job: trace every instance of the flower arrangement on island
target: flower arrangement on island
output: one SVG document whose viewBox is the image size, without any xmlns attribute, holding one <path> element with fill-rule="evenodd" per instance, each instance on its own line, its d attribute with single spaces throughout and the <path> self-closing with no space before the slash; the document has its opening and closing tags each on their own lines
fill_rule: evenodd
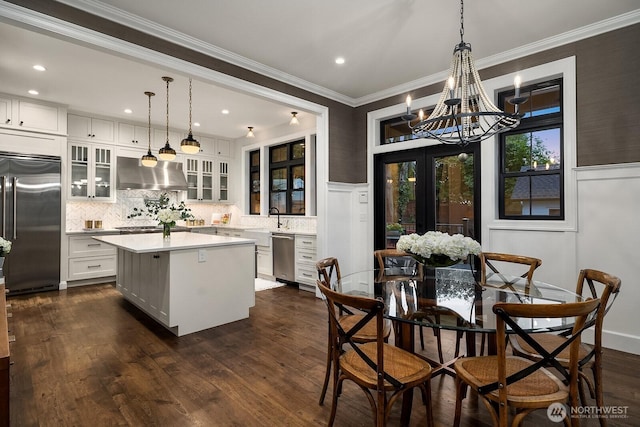
<svg viewBox="0 0 640 427">
<path fill-rule="evenodd" d="M 429 231 L 423 235 L 413 234 L 400 236 L 396 248 L 409 254 L 422 264 L 427 266 L 438 267 L 442 267 L 452 265 L 467 258 L 470 254 L 477 255 L 481 252 L 481 247 L 479 243 L 470 237 L 466 237 L 460 234 L 451 235 L 437 231 Z"/>
<path fill-rule="evenodd" d="M 4 257 L 6 254 L 10 253 L 12 245 L 12 242 L 1 237 L 0 238 L 0 257 Z"/>
<path fill-rule="evenodd" d="M 126 218 L 133 218 L 143 216 L 152 217 L 158 221 L 159 225 L 163 226 L 163 235 L 166 239 L 170 234 L 170 229 L 176 225 L 176 221 L 181 220 L 193 219 L 194 217 L 191 213 L 191 209 L 187 208 L 183 200 L 177 205 L 169 203 L 170 199 L 167 193 L 162 193 L 158 200 L 145 199 L 145 209 L 133 208 L 133 212 Z"/>
</svg>

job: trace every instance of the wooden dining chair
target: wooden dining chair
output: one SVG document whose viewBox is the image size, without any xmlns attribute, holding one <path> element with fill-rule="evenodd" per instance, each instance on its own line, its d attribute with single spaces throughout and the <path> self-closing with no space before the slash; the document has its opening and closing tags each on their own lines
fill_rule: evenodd
<svg viewBox="0 0 640 427">
<path fill-rule="evenodd" d="M 341 279 L 341 275 L 338 260 L 334 257 L 327 257 L 316 262 L 316 268 L 318 272 L 318 287 L 331 287 L 331 284 Z M 334 356 L 334 352 L 339 355 L 342 351 L 342 344 L 334 332 L 333 334 L 329 319 L 326 371 L 324 382 L 319 401 L 319 405 L 323 405 L 324 400 L 330 379 Z M 342 307 L 339 311 L 339 319 L 344 328 L 349 328 L 360 321 L 364 316 L 364 314 L 355 312 L 347 307 Z M 375 341 L 377 335 L 376 326 L 373 322 L 365 326 L 352 337 L 353 341 L 359 343 L 365 343 Z M 391 326 L 389 321 L 385 321 L 383 331 L 384 339 L 387 340 L 391 332 Z M 334 388 L 337 382 L 337 373 L 334 369 Z"/>
<path fill-rule="evenodd" d="M 383 249 L 374 251 L 374 255 L 377 261 L 378 267 L 380 271 L 391 271 L 393 276 L 394 267 L 401 271 L 415 265 L 416 270 L 415 274 L 418 278 L 422 276 L 421 270 L 422 266 L 412 257 L 404 251 L 396 249 Z M 436 310 L 426 310 L 415 313 L 413 317 L 417 320 L 421 318 L 432 324 L 440 324 L 440 313 Z M 440 364 L 444 363 L 441 334 L 440 328 L 433 328 L 433 332 L 436 339 L 437 351 Z M 460 349 L 460 342 L 462 338 L 462 332 L 456 332 L 456 344 L 454 357 L 458 357 Z M 425 350 L 423 326 L 419 326 L 419 336 L 421 349 Z M 387 281 L 389 276 L 385 274 Z"/>
<path fill-rule="evenodd" d="M 595 317 L 600 303 L 600 299 L 591 299 L 586 301 L 562 304 L 540 304 L 496 303 L 492 309 L 496 315 L 497 356 L 483 356 L 458 359 L 454 365 L 456 376 L 456 402 L 454 426 L 460 425 L 462 403 L 468 385 L 475 390 L 491 414 L 494 426 L 507 427 L 509 410 L 516 409 L 512 425 L 518 427 L 525 416 L 537 409 L 548 409 L 552 403 L 564 404 L 569 403 L 573 408 L 578 406 L 578 370 L 580 339 L 582 332 L 588 327 L 587 320 Z M 575 318 L 570 335 L 555 349 L 549 352 L 536 341 L 540 334 L 533 333 L 529 334 L 519 326 L 518 320 L 538 318 Z M 536 362 L 520 357 L 506 354 L 507 334 L 507 325 L 511 332 L 522 338 L 534 348 L 538 349 L 543 358 Z M 563 367 L 554 358 L 557 353 L 567 350 L 570 355 L 568 368 Z M 569 412 L 564 415 L 565 425 L 579 425 L 579 418 L 569 418 Z M 562 378 L 558 377 L 543 366 L 551 365 L 558 371 Z"/>
<path fill-rule="evenodd" d="M 538 258 L 527 256 L 504 253 L 488 252 L 481 252 L 479 256 L 480 264 L 480 284 L 484 287 L 497 287 L 503 289 L 508 288 L 517 293 L 523 291 L 526 295 L 529 291 L 529 286 L 533 278 L 534 271 L 542 264 L 542 260 Z M 481 333 L 480 355 L 484 354 L 486 338 L 486 333 Z M 524 286 L 519 289 L 515 288 L 519 283 L 513 279 L 524 279 Z"/>
<path fill-rule="evenodd" d="M 530 283 L 533 277 L 534 271 L 543 263 L 540 259 L 532 257 L 505 253 L 485 252 L 479 254 L 481 273 L 480 279 L 483 286 L 491 286 L 503 288 L 514 285 L 513 281 L 510 277 L 517 277 L 526 279 L 526 283 Z M 517 265 L 528 267 L 523 273 L 517 270 Z M 493 278 L 498 280 L 487 280 Z"/>
<path fill-rule="evenodd" d="M 578 365 L 580 376 L 579 391 L 582 404 L 587 406 L 583 383 L 587 384 L 592 398 L 595 398 L 597 407 L 601 408 L 604 406 L 603 395 L 602 360 L 603 356 L 602 333 L 604 318 L 620 291 L 621 282 L 619 278 L 601 271 L 590 269 L 585 269 L 580 271 L 575 292 L 585 298 L 599 298 L 601 303 L 596 316 L 589 326 L 594 325 L 594 342 L 592 346 L 581 344 L 579 351 L 579 361 Z M 536 361 L 540 360 L 543 356 L 519 336 L 511 342 L 514 354 Z M 537 337 L 540 344 L 548 351 L 567 339 L 564 333 L 557 334 L 545 333 Z M 554 358 L 565 367 L 570 367 L 570 356 L 569 351 L 565 350 Z M 592 369 L 593 383 L 584 372 L 585 367 Z M 606 426 L 606 417 L 600 417 L 600 426 Z"/>
<path fill-rule="evenodd" d="M 336 415 L 338 399 L 344 380 L 350 380 L 357 384 L 365 393 L 370 403 L 374 419 L 374 425 L 381 427 L 386 425 L 387 419 L 393 405 L 403 392 L 416 387 L 420 388 L 426 408 L 427 424 L 433 427 L 433 416 L 431 408 L 430 378 L 432 369 L 428 362 L 413 354 L 385 342 L 384 302 L 378 299 L 349 295 L 336 292 L 318 281 L 318 287 L 322 293 L 328 309 L 330 326 L 337 338 L 336 342 L 344 344 L 348 349 L 343 352 L 333 351 L 332 355 L 338 378 L 333 390 L 332 407 L 328 425 L 332 427 Z M 340 311 L 344 307 L 366 313 L 357 323 L 347 325 L 341 320 Z M 355 341 L 354 337 L 370 324 L 375 325 L 376 336 L 374 341 L 362 344 Z"/>
</svg>

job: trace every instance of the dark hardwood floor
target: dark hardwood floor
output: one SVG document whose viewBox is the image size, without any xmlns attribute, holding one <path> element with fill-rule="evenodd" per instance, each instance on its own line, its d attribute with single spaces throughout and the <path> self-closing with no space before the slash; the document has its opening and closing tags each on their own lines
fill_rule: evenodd
<svg viewBox="0 0 640 427">
<path fill-rule="evenodd" d="M 30 426 L 325 426 L 330 410 L 330 397 L 322 407 L 317 404 L 324 375 L 327 319 L 325 304 L 312 295 L 289 286 L 258 292 L 249 319 L 178 338 L 174 336 L 124 300 L 113 286 L 106 284 L 10 298 L 11 309 L 10 330 L 17 340 L 11 347 L 11 423 L 13 427 Z M 628 418 L 608 421 L 610 426 L 640 426 L 639 392 L 640 356 L 607 350 L 605 368 L 605 401 L 607 405 L 628 406 Z M 359 389 L 347 382 L 338 406 L 336 426 L 369 426 L 373 423 L 368 401 Z M 432 397 L 436 426 L 452 426 L 455 402 L 453 378 L 442 376 L 432 380 Z M 463 426 L 491 426 L 485 406 L 470 392 L 463 406 Z M 426 426 L 426 416 L 419 394 L 415 392 L 411 426 Z M 524 420 L 526 426 L 557 425 L 548 420 L 544 410 Z M 396 403 L 389 425 L 399 425 L 400 403 Z M 454 341 L 443 332 L 446 353 L 452 354 Z M 436 348 L 433 334 L 425 333 L 426 348 Z M 582 425 L 598 425 L 597 420 L 583 420 Z"/>
</svg>

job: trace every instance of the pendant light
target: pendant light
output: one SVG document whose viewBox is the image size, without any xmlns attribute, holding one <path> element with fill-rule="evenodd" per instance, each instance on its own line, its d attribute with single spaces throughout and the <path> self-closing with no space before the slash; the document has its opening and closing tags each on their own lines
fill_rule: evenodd
<svg viewBox="0 0 640 427">
<path fill-rule="evenodd" d="M 148 97 L 148 150 L 147 154 L 143 155 L 141 159 L 142 165 L 146 167 L 155 167 L 157 163 L 157 158 L 152 154 L 151 149 L 151 97 L 155 95 L 155 93 L 146 91 L 148 92 L 144 92 Z"/>
<path fill-rule="evenodd" d="M 193 79 L 189 78 L 189 132 L 187 137 L 181 141 L 181 150 L 186 153 L 190 154 L 194 154 L 200 152 L 200 143 L 193 138 L 191 125 L 192 123 L 192 80 Z"/>
<path fill-rule="evenodd" d="M 166 161 L 171 161 L 175 159 L 176 155 L 176 151 L 170 146 L 169 139 L 169 83 L 173 81 L 173 78 L 169 77 L 161 77 L 166 83 L 166 120 L 166 142 L 164 146 L 159 151 L 159 158 Z"/>
</svg>

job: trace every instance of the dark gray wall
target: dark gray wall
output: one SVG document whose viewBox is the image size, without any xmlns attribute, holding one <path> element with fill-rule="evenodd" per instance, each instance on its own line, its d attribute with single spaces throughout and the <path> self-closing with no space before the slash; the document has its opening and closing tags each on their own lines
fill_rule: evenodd
<svg viewBox="0 0 640 427">
<path fill-rule="evenodd" d="M 640 162 L 640 115 L 638 75 L 640 59 L 637 43 L 640 38 L 640 23 L 632 26 L 576 42 L 485 69 L 480 71 L 481 79 L 487 79 L 571 56 L 576 56 L 577 92 L 577 165 L 582 166 L 636 162 Z M 191 50 L 50 0 L 7 0 L 13 3 L 130 42 L 275 90 L 329 107 L 329 177 L 330 181 L 356 183 L 366 181 L 367 148 L 366 135 L 366 112 L 405 102 L 403 94 L 354 108 Z M 415 98 L 431 95 L 441 91 L 444 82 L 411 91 Z"/>
<path fill-rule="evenodd" d="M 640 53 L 637 46 L 640 36 L 640 24 L 631 26 L 576 42 L 485 69 L 480 71 L 481 79 L 487 79 L 572 56 L 576 56 L 577 102 L 577 166 L 582 166 L 640 162 L 640 84 L 638 80 L 640 65 Z M 366 158 L 366 116 L 368 112 L 404 102 L 405 94 L 403 94 L 355 108 L 357 156 Z M 443 82 L 438 84 L 412 91 L 412 97 L 417 98 L 442 92 Z M 366 170 L 360 170 L 356 182 L 366 181 Z"/>
<path fill-rule="evenodd" d="M 7 0 L 12 3 L 117 38 L 229 75 L 293 96 L 324 106 L 329 107 L 329 180 L 339 182 L 352 182 L 353 160 L 356 154 L 354 150 L 354 139 L 353 108 L 348 106 L 279 81 L 191 50 L 122 25 L 51 0 Z"/>
</svg>

